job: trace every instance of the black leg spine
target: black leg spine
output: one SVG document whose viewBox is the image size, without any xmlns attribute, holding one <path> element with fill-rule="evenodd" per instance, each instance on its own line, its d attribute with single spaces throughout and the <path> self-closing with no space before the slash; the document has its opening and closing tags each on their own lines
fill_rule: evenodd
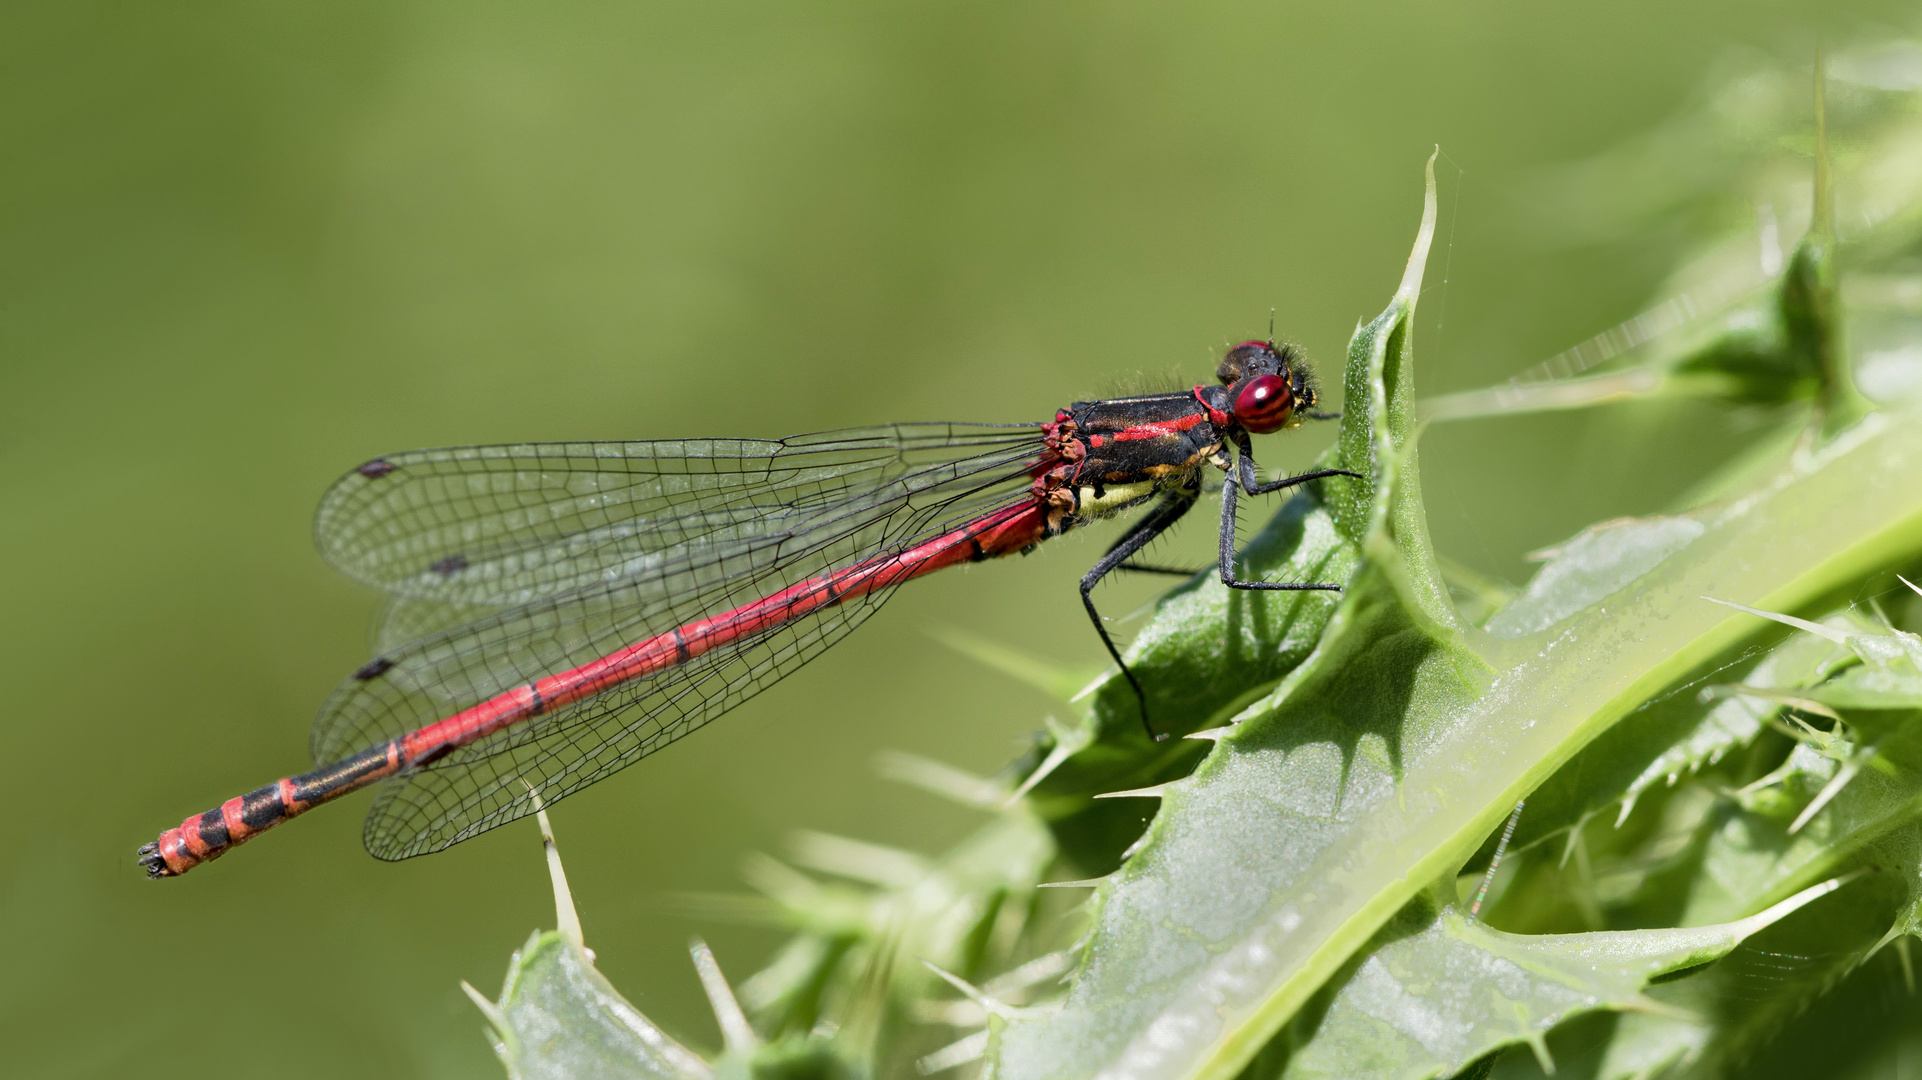
<svg viewBox="0 0 1922 1080">
<path fill-rule="evenodd" d="M 1266 484 L 1259 483 L 1249 440 L 1244 436 L 1239 442 L 1240 453 L 1235 466 L 1226 479 L 1222 491 L 1223 509 L 1218 549 L 1220 579 L 1226 587 L 1262 591 L 1341 591 L 1339 584 L 1306 584 L 1245 581 L 1236 577 L 1235 570 L 1238 490 L 1244 490 L 1251 495 L 1267 494 L 1330 476 L 1342 476 L 1363 479 L 1360 474 L 1340 469 L 1325 469 L 1279 479 Z"/>
<path fill-rule="evenodd" d="M 1091 597 L 1091 589 L 1109 573 L 1120 568 L 1135 554 L 1178 521 L 1195 504 L 1195 494 L 1187 493 L 1168 498 L 1130 528 L 1080 580 L 1080 592 L 1084 605 L 1104 645 L 1137 696 L 1144 728 L 1151 741 L 1162 741 L 1166 736 L 1155 731 L 1149 717 L 1145 694 L 1136 676 L 1128 667 L 1106 628 Z"/>
</svg>

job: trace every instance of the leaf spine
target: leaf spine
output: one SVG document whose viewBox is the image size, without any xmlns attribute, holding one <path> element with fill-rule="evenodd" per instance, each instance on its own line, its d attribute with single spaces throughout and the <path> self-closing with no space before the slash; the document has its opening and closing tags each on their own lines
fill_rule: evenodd
<svg viewBox="0 0 1922 1080">
<path fill-rule="evenodd" d="M 1092 797 L 1099 799 L 1141 797 L 1148 798 L 1161 798 L 1168 789 L 1174 786 L 1175 780 L 1162 784 L 1142 788 L 1100 793 Z"/>
</svg>

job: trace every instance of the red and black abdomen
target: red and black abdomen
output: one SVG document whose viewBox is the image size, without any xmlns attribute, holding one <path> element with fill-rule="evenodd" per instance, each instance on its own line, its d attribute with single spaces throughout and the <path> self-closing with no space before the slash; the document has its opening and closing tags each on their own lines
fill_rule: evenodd
<svg viewBox="0 0 1922 1080">
<path fill-rule="evenodd" d="M 219 807 L 191 817 L 140 849 L 137 862 L 154 878 L 176 876 L 199 864 L 213 859 L 254 836 L 317 805 L 393 775 L 404 766 L 398 741 L 390 741 L 309 773 L 283 779 L 227 801 Z"/>
</svg>

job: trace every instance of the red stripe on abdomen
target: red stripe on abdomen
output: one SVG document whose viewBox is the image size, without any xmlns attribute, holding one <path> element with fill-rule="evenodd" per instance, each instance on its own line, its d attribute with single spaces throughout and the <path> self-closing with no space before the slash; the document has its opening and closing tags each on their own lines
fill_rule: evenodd
<svg viewBox="0 0 1922 1080">
<path fill-rule="evenodd" d="M 256 835 L 319 804 L 327 802 L 398 772 L 403 764 L 396 741 L 389 741 L 308 773 L 279 780 L 197 816 L 190 817 L 141 849 L 139 862 L 152 877 L 176 876 L 203 862 L 214 859 Z"/>
<path fill-rule="evenodd" d="M 650 637 L 580 666 L 520 686 L 405 736 L 401 741 L 409 763 L 465 745 L 517 723 L 686 662 L 725 645 L 781 627 L 817 610 L 866 595 L 958 563 L 1009 553 L 1035 543 L 1045 533 L 1045 517 L 1039 503 L 1027 503 L 1001 511 L 896 554 L 876 557 L 802 582 L 751 603 Z"/>
</svg>

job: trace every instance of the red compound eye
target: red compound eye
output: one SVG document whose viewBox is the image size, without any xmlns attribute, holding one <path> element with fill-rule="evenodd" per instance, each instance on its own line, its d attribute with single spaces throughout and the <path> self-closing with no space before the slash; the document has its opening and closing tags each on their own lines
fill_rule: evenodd
<svg viewBox="0 0 1922 1080">
<path fill-rule="evenodd" d="M 1276 374 L 1264 374 L 1249 380 L 1236 395 L 1233 408 L 1234 418 L 1237 424 L 1251 433 L 1266 434 L 1280 430 L 1288 421 L 1292 408 L 1292 394 L 1287 380 Z"/>
</svg>

